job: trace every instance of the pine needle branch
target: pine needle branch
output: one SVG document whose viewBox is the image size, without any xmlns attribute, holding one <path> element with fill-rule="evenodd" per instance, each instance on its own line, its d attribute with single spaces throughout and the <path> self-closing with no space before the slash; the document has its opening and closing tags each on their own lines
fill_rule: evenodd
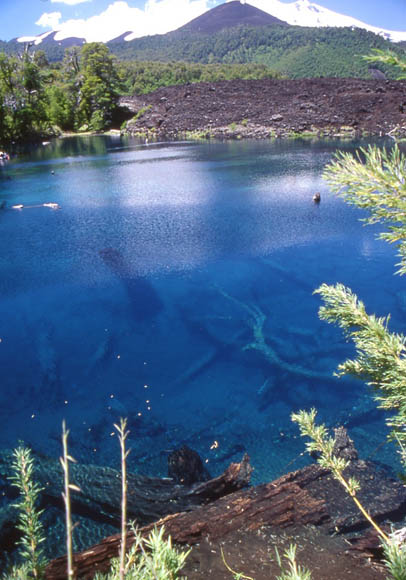
<svg viewBox="0 0 406 580">
<path fill-rule="evenodd" d="M 381 233 L 378 237 L 390 243 L 395 243 L 398 247 L 400 259 L 398 274 L 406 274 L 406 159 L 396 145 L 390 149 L 380 149 L 370 146 L 366 149 L 362 148 L 354 155 L 342 151 L 337 152 L 333 161 L 326 166 L 323 175 L 333 192 L 340 196 L 348 203 L 369 212 L 369 216 L 361 220 L 368 224 L 374 224 L 379 223 L 388 224 L 388 231 Z"/>
<path fill-rule="evenodd" d="M 34 461 L 32 455 L 31 450 L 21 444 L 13 453 L 13 460 L 12 467 L 13 474 L 10 478 L 12 485 L 19 490 L 20 497 L 18 502 L 14 506 L 19 510 L 19 517 L 17 528 L 22 532 L 22 536 L 19 541 L 20 547 L 20 554 L 25 561 L 25 565 L 34 579 L 42 579 L 46 563 L 46 559 L 41 545 L 45 540 L 44 529 L 40 518 L 43 512 L 37 506 L 40 494 L 44 490 L 33 480 L 34 470 Z"/>
<path fill-rule="evenodd" d="M 356 350 L 356 356 L 352 359 L 348 359 L 339 365 L 337 375 L 350 375 L 363 380 L 373 388 L 374 396 L 379 408 L 395 412 L 386 420 L 392 430 L 391 436 L 404 443 L 406 439 L 405 427 L 406 423 L 406 338 L 403 334 L 393 333 L 388 330 L 389 316 L 379 318 L 374 315 L 367 314 L 364 304 L 350 289 L 341 284 L 331 285 L 323 284 L 314 292 L 321 295 L 324 304 L 319 310 L 319 315 L 321 319 L 338 325 L 344 332 L 347 339 L 353 342 Z"/>
<path fill-rule="evenodd" d="M 316 425 L 315 421 L 316 417 L 316 411 L 313 407 L 309 413 L 302 410 L 291 415 L 292 421 L 298 423 L 301 435 L 311 438 L 306 444 L 307 451 L 319 453 L 318 463 L 324 468 L 330 470 L 333 476 L 344 488 L 354 501 L 360 511 L 377 532 L 384 542 L 388 542 L 389 538 L 377 524 L 359 501 L 356 494 L 360 487 L 358 481 L 353 478 L 345 478 L 344 471 L 349 464 L 347 460 L 336 456 L 334 453 L 334 446 L 335 440 L 329 436 L 325 425 Z"/>
</svg>

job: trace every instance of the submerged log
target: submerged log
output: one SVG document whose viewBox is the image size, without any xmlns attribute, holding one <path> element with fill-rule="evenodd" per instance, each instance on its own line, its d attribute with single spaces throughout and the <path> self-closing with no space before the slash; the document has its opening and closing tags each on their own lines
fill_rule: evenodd
<svg viewBox="0 0 406 580">
<path fill-rule="evenodd" d="M 252 331 L 253 337 L 253 341 L 245 345 L 242 349 L 243 351 L 252 350 L 258 350 L 270 364 L 284 371 L 309 379 L 314 379 L 331 380 L 331 374 L 320 371 L 316 371 L 311 368 L 306 368 L 281 359 L 277 353 L 266 340 L 264 329 L 267 317 L 260 307 L 253 303 L 245 303 L 219 288 L 219 292 L 222 296 L 238 306 L 247 313 L 247 325 Z"/>
<path fill-rule="evenodd" d="M 232 463 L 220 476 L 188 485 L 179 484 L 174 479 L 143 476 L 129 473 L 127 478 L 128 484 L 127 507 L 129 520 L 136 520 L 140 526 L 157 520 L 165 515 L 193 509 L 200 505 L 213 501 L 223 496 L 245 487 L 249 484 L 252 468 L 246 454 L 240 463 Z M 70 481 L 80 488 L 81 492 L 72 491 L 72 513 L 85 516 L 96 522 L 113 524 L 119 526 L 121 509 L 121 473 L 111 468 L 73 463 L 70 467 Z M 46 458 L 35 457 L 36 466 L 35 479 L 42 488 L 42 506 L 57 505 L 63 508 L 62 492 L 63 484 L 61 469 L 58 461 Z M 11 485 L 8 481 L 11 474 L 12 452 L 0 452 L 0 482 L 11 489 Z M 188 455 L 183 455 L 184 474 L 188 473 L 190 460 Z M 207 476 L 202 474 L 201 479 L 207 479 Z"/>
<path fill-rule="evenodd" d="M 126 290 L 134 317 L 138 321 L 145 321 L 157 315 L 162 310 L 162 302 L 158 294 L 152 284 L 148 281 L 146 277 L 138 275 L 132 270 L 131 264 L 127 263 L 125 258 L 120 251 L 115 248 L 108 247 L 99 251 L 99 255 L 105 264 L 121 282 Z"/>
</svg>

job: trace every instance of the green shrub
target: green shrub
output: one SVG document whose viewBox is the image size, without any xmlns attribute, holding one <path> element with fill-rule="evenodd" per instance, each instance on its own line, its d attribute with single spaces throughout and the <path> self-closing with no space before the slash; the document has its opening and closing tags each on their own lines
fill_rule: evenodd
<svg viewBox="0 0 406 580">
<path fill-rule="evenodd" d="M 37 506 L 40 494 L 43 488 L 33 481 L 34 463 L 31 450 L 21 444 L 13 453 L 14 459 L 12 465 L 13 474 L 10 478 L 12 483 L 19 491 L 19 501 L 14 505 L 19 513 L 17 528 L 23 533 L 19 542 L 19 555 L 24 562 L 22 567 L 13 569 L 14 576 L 8 576 L 15 579 L 33 578 L 38 579 L 43 578 L 46 561 L 43 549 L 41 545 L 45 540 L 44 532 L 40 517 L 44 510 L 39 510 Z"/>
<path fill-rule="evenodd" d="M 179 573 L 183 567 L 190 550 L 185 552 L 179 551 L 172 546 L 171 538 L 164 539 L 164 528 L 154 529 L 147 538 L 143 538 L 136 528 L 132 525 L 132 530 L 135 540 L 127 554 L 126 559 L 126 565 L 125 580 L 177 580 L 179 578 Z M 114 558 L 111 564 L 111 570 L 107 575 L 97 573 L 93 580 L 118 580 L 120 569 L 120 562 L 119 558 Z"/>
</svg>

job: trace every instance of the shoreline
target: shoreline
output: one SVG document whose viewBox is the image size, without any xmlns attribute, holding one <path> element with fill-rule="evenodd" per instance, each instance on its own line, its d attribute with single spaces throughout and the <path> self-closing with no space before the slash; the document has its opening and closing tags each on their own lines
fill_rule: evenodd
<svg viewBox="0 0 406 580">
<path fill-rule="evenodd" d="M 299 139 L 312 141 L 328 139 L 352 140 L 374 138 L 391 138 L 398 141 L 406 141 L 406 127 L 393 130 L 386 133 L 379 131 L 380 132 L 357 131 L 350 127 L 343 126 L 338 128 L 332 127 L 314 128 L 309 130 L 303 131 L 291 129 L 287 131 L 276 132 L 274 129 L 262 126 L 246 126 L 238 125 L 234 130 L 227 127 L 220 127 L 194 130 L 163 132 L 158 132 L 152 129 L 141 130 L 121 131 L 121 135 L 154 141 L 163 139 L 169 142 L 181 140 L 216 140 L 220 141 L 231 140 L 292 140 Z"/>
<path fill-rule="evenodd" d="M 324 138 L 329 137 L 340 138 L 383 137 L 406 138 L 406 81 L 321 78 L 295 80 L 275 79 L 221 81 L 216 83 L 199 83 L 188 85 L 165 87 L 146 95 L 120 98 L 120 106 L 128 110 L 128 116 L 133 114 L 122 133 L 141 138 L 191 139 L 213 139 Z"/>
<path fill-rule="evenodd" d="M 141 139 L 174 141 L 181 139 L 199 140 L 288 139 L 324 139 L 328 138 L 351 139 L 378 137 L 389 137 L 401 140 L 406 139 L 406 80 L 368 80 L 353 78 L 313 78 L 309 79 L 270 79 L 221 81 L 214 83 L 196 83 L 163 87 L 149 94 L 120 97 L 119 105 L 127 119 L 125 126 L 104 131 L 68 132 L 38 137 L 38 144 L 47 139 L 105 135 L 127 135 Z"/>
</svg>

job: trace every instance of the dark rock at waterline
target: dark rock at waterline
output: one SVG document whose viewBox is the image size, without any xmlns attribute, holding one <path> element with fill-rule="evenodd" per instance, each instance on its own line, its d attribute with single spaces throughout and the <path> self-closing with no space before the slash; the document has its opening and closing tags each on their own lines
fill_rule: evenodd
<svg viewBox="0 0 406 580">
<path fill-rule="evenodd" d="M 129 265 L 125 260 L 121 252 L 114 248 L 105 248 L 98 253 L 106 265 L 122 283 L 126 290 L 134 317 L 139 321 L 150 319 L 159 313 L 162 308 L 162 303 L 156 291 L 152 285 L 146 278 L 133 273 Z"/>
<path fill-rule="evenodd" d="M 342 458 L 349 461 L 353 461 L 358 460 L 358 453 L 355 447 L 354 442 L 349 438 L 347 430 L 342 426 L 338 426 L 340 427 L 334 429 L 334 447 L 333 451 L 335 456 Z"/>
<path fill-rule="evenodd" d="M 172 452 L 168 457 L 168 476 L 175 480 L 178 483 L 189 485 L 199 482 L 210 480 L 210 475 L 208 471 L 204 466 L 202 460 L 197 452 L 185 445 L 180 448 Z"/>
<path fill-rule="evenodd" d="M 222 81 L 215 83 L 197 83 L 186 86 L 163 87 L 150 94 L 121 98 L 120 103 L 132 116 L 140 110 L 145 112 L 129 123 L 127 130 L 130 134 L 145 133 L 163 137 L 172 138 L 190 133 L 202 137 L 233 138 L 262 138 L 290 136 L 300 133 L 308 135 L 330 136 L 346 136 L 383 135 L 395 132 L 400 135 L 406 134 L 405 123 L 406 81 L 372 80 L 344 78 L 315 78 L 311 79 L 274 79 Z"/>
</svg>

